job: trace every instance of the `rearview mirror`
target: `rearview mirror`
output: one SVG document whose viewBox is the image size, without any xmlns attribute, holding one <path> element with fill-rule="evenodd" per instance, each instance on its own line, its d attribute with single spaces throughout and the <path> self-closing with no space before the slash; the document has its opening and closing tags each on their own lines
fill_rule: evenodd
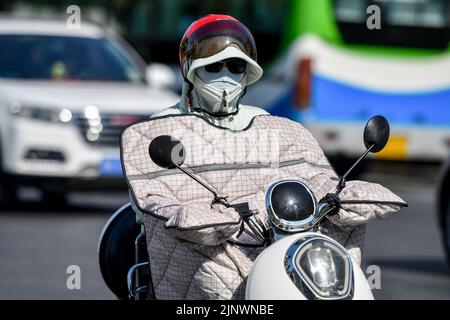
<svg viewBox="0 0 450 320">
<path fill-rule="evenodd" d="M 390 129 L 388 121 L 383 116 L 377 115 L 370 119 L 367 123 L 364 130 L 364 143 L 367 149 L 356 161 L 344 175 L 340 178 L 337 189 L 336 194 L 338 194 L 342 191 L 345 186 L 347 177 L 352 170 L 366 157 L 369 152 L 376 153 L 382 150 L 386 145 L 388 141 L 390 133 Z"/>
<path fill-rule="evenodd" d="M 160 89 L 175 89 L 177 81 L 177 77 L 175 72 L 169 66 L 159 63 L 152 63 L 147 67 L 146 72 L 146 79 L 148 84 L 152 87 Z"/>
<path fill-rule="evenodd" d="M 168 169 L 180 166 L 184 162 L 185 158 L 185 149 L 183 144 L 178 140 L 170 136 L 166 135 L 162 135 L 157 137 L 152 140 L 149 146 L 149 153 L 151 158 L 154 163 L 163 168 Z"/>
<path fill-rule="evenodd" d="M 390 129 L 388 121 L 383 116 L 377 115 L 370 119 L 367 123 L 364 132 L 364 143 L 367 149 L 373 146 L 369 152 L 376 153 L 382 150 L 386 145 L 388 141 L 390 133 Z"/>
</svg>

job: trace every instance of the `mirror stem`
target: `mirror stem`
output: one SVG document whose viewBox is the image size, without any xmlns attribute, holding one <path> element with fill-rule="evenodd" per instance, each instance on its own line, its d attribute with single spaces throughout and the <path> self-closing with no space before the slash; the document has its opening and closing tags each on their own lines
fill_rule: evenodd
<svg viewBox="0 0 450 320">
<path fill-rule="evenodd" d="M 177 168 L 194 180 L 198 183 L 200 184 L 208 190 L 214 195 L 215 199 L 219 199 L 222 197 L 219 197 L 217 193 L 211 187 L 207 185 L 189 172 L 185 170 L 185 169 L 178 165 L 175 165 L 176 167 Z"/>
<path fill-rule="evenodd" d="M 359 164 L 361 160 L 365 158 L 369 152 L 373 149 L 375 145 L 373 143 L 359 158 L 352 166 L 341 178 L 338 184 L 336 194 L 339 194 L 345 186 L 347 177 L 354 168 Z"/>
</svg>

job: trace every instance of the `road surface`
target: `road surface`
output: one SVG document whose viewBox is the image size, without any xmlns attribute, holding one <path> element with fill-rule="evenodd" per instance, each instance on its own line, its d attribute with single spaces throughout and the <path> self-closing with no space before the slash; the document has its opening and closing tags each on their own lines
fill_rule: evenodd
<svg viewBox="0 0 450 320">
<path fill-rule="evenodd" d="M 96 247 L 98 237 L 103 225 L 114 210 L 127 200 L 126 193 L 88 195 L 76 194 L 70 196 L 70 206 L 63 209 L 50 210 L 32 203 L 23 205 L 14 210 L 0 212 L 0 299 L 110 299 L 114 298 L 103 282 L 97 266 Z M 372 223 L 368 226 L 365 249 L 365 265 L 379 265 L 381 274 L 381 289 L 374 291 L 375 297 L 381 299 L 450 299 L 450 272 L 446 265 L 434 208 L 436 168 L 425 170 L 384 167 L 379 168 L 375 167 L 362 178 L 375 182 L 379 182 L 396 192 L 409 203 L 409 208 L 404 209 L 401 213 L 388 219 Z M 81 275 L 81 289 L 69 290 L 66 285 L 69 276 L 66 272 L 70 265 L 80 266 Z"/>
</svg>

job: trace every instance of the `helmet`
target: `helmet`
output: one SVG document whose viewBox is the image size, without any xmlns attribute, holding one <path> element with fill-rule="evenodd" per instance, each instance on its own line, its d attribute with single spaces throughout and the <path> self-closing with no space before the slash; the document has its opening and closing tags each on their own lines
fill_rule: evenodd
<svg viewBox="0 0 450 320">
<path fill-rule="evenodd" d="M 254 83 L 261 77 L 263 72 L 261 68 L 257 63 L 257 52 L 254 39 L 250 31 L 240 22 L 236 19 L 228 15 L 212 14 L 204 17 L 192 23 L 185 33 L 180 43 L 179 52 L 180 64 L 183 76 L 188 81 L 192 83 L 195 69 L 210 64 L 227 59 L 234 58 L 239 58 L 247 61 L 247 85 Z"/>
</svg>

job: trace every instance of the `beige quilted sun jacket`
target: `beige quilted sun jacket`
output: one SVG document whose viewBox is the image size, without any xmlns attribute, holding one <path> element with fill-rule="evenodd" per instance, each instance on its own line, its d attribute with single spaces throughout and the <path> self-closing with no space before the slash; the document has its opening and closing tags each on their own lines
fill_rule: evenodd
<svg viewBox="0 0 450 320">
<path fill-rule="evenodd" d="M 244 233 L 236 239 L 242 223 L 240 215 L 233 209 L 219 204 L 210 205 L 214 195 L 177 169 L 164 169 L 157 166 L 149 157 L 149 143 L 157 136 L 170 135 L 182 142 L 186 150 L 186 157 L 183 166 L 212 187 L 231 204 L 248 202 L 250 209 L 257 209 L 259 218 L 266 222 L 265 193 L 271 184 L 281 179 L 297 179 L 308 185 L 318 200 L 335 189 L 338 179 L 316 141 L 302 125 L 284 118 L 266 115 L 256 116 L 245 130 L 236 131 L 215 127 L 197 115 L 180 115 L 156 118 L 130 126 L 122 133 L 121 152 L 124 171 L 135 204 L 143 213 L 154 288 L 157 299 L 244 299 L 245 281 L 255 258 L 262 249 L 251 246 L 256 243 Z M 322 224 L 324 232 L 345 246 L 356 261 L 360 263 L 365 223 L 377 217 L 384 218 L 400 209 L 406 202 L 380 185 L 351 180 L 341 194 L 342 208 L 339 213 Z M 236 240 L 242 245 L 235 245 Z"/>
</svg>

